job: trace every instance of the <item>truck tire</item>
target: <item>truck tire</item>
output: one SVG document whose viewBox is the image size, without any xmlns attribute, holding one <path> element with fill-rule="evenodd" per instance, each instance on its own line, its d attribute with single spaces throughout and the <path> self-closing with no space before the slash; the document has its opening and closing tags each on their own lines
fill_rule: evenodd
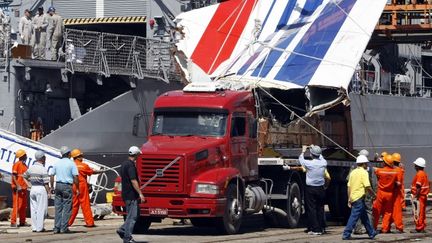
<svg viewBox="0 0 432 243">
<path fill-rule="evenodd" d="M 264 220 L 266 224 L 272 227 L 293 228 L 298 227 L 301 216 L 302 208 L 302 200 L 300 188 L 297 182 L 292 182 L 289 189 L 288 200 L 279 200 L 272 202 L 274 207 L 282 209 L 286 212 L 287 216 L 284 216 L 278 213 L 274 212 L 268 212 L 265 210 L 263 210 Z"/>
<path fill-rule="evenodd" d="M 290 186 L 289 191 L 286 210 L 288 216 L 287 219 L 288 226 L 291 228 L 294 228 L 298 226 L 301 217 L 302 209 L 302 200 L 300 188 L 297 182 L 292 182 Z"/>
<path fill-rule="evenodd" d="M 134 226 L 133 233 L 134 234 L 143 234 L 147 233 L 148 230 L 151 224 L 151 222 L 150 218 L 146 217 L 139 216 Z"/>
<path fill-rule="evenodd" d="M 193 226 L 198 227 L 209 227 L 214 226 L 214 218 L 190 218 L 190 220 Z"/>
<path fill-rule="evenodd" d="M 243 214 L 243 196 L 241 193 L 237 201 L 237 188 L 235 184 L 229 184 L 226 193 L 226 204 L 224 213 L 223 217 L 217 218 L 216 221 L 216 226 L 218 230 L 222 233 L 227 234 L 236 234 L 239 230 L 242 222 Z"/>
</svg>

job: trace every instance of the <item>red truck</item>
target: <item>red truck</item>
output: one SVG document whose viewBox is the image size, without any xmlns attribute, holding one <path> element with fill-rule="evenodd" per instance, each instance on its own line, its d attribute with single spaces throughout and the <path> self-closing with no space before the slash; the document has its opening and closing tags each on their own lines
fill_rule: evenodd
<svg viewBox="0 0 432 243">
<path fill-rule="evenodd" d="M 280 153 L 272 156 L 262 156 L 268 152 L 265 136 L 272 133 L 268 120 L 258 119 L 256 99 L 252 91 L 241 91 L 219 90 L 213 86 L 199 83 L 189 85 L 182 91 L 170 91 L 158 97 L 155 103 L 151 127 L 148 140 L 142 147 L 142 154 L 138 158 L 136 163 L 142 189 L 147 201 L 140 204 L 140 215 L 135 228 L 135 232 L 145 232 L 152 222 L 159 222 L 165 218 L 188 218 L 194 226 L 214 226 L 222 232 L 229 234 L 237 233 L 241 225 L 244 215 L 262 212 L 266 220 L 273 225 L 296 227 L 303 212 L 304 173 L 283 169 L 284 165 L 297 164 L 297 159 L 287 159 Z M 345 215 L 348 209 L 341 205 L 346 205 L 346 183 L 339 183 L 345 179 L 352 162 L 328 160 L 333 182 L 329 189 L 329 197 L 333 199 L 329 204 L 333 215 L 338 216 Z M 114 212 L 124 216 L 124 204 L 120 196 L 121 185 L 118 177 L 112 205 Z M 303 126 L 302 131 L 303 137 L 309 135 Z M 299 148 L 293 150 L 298 156 Z"/>
</svg>

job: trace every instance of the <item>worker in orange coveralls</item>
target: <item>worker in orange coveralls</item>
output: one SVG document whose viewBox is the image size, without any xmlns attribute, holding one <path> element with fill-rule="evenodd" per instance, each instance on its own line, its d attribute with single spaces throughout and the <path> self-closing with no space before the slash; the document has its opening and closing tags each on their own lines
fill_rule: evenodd
<svg viewBox="0 0 432 243">
<path fill-rule="evenodd" d="M 104 171 L 95 171 L 89 167 L 89 165 L 83 162 L 83 153 L 79 149 L 75 149 L 71 151 L 71 157 L 73 158 L 78 170 L 79 176 L 78 175 L 79 183 L 79 193 L 77 197 L 75 191 L 76 193 L 75 184 L 73 187 L 73 194 L 72 209 L 71 216 L 67 225 L 71 226 L 74 222 L 79 210 L 80 204 L 84 218 L 86 224 L 85 227 L 95 227 L 94 221 L 91 209 L 89 193 L 87 181 L 87 176 L 94 174 L 102 173 Z"/>
<path fill-rule="evenodd" d="M 19 160 L 13 164 L 12 171 L 12 181 L 11 185 L 12 189 L 13 208 L 11 216 L 11 227 L 17 227 L 16 221 L 17 219 L 17 212 L 19 216 L 19 226 L 31 226 L 26 223 L 26 211 L 28 194 L 27 189 L 27 185 L 22 176 L 28 169 L 25 163 L 27 156 L 25 150 L 20 149 L 15 152 L 15 157 Z"/>
<path fill-rule="evenodd" d="M 394 153 L 393 152 L 392 157 L 394 161 L 394 168 L 398 173 L 398 181 L 401 183 L 400 186 L 395 188 L 395 200 L 393 209 L 392 220 L 394 222 L 396 229 L 399 233 L 403 233 L 404 231 L 403 216 L 403 208 L 405 204 L 405 198 L 404 177 L 404 169 L 401 163 L 401 155 L 398 153 Z"/>
<path fill-rule="evenodd" d="M 395 192 L 396 188 L 400 188 L 400 183 L 398 180 L 398 173 L 393 167 L 393 160 L 392 155 L 384 155 L 384 168 L 375 168 L 375 173 L 377 177 L 378 186 L 377 197 L 374 202 L 372 211 L 373 213 L 374 224 L 374 228 L 377 229 L 379 221 L 381 215 L 383 215 L 381 233 L 388 233 L 390 230 L 390 221 L 392 217 L 393 206 L 395 199 L 394 190 Z"/>
<path fill-rule="evenodd" d="M 429 182 L 428 177 L 424 169 L 426 165 L 426 160 L 420 157 L 414 161 L 415 168 L 417 172 L 412 182 L 411 195 L 415 201 L 415 199 L 419 201 L 419 209 L 418 207 L 419 213 L 418 218 L 415 222 L 416 226 L 415 230 L 411 231 L 411 233 L 425 233 L 426 221 L 426 210 L 427 198 L 429 191 Z"/>
</svg>

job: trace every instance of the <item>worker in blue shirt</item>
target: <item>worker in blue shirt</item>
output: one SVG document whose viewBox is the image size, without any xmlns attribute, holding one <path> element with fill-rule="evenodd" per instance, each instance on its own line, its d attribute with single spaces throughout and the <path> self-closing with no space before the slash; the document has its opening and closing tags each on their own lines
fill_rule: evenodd
<svg viewBox="0 0 432 243">
<path fill-rule="evenodd" d="M 306 186 L 305 193 L 306 209 L 308 220 L 310 224 L 311 230 L 308 234 L 315 235 L 321 235 L 325 227 L 323 220 L 316 220 L 324 218 L 325 184 L 325 172 L 327 165 L 327 161 L 321 156 L 322 152 L 320 147 L 315 145 L 308 146 L 303 146 L 302 151 L 299 157 L 299 161 L 302 166 L 306 169 Z M 311 155 L 312 160 L 307 160 L 304 158 L 304 154 L 308 148 Z"/>
<path fill-rule="evenodd" d="M 60 150 L 62 158 L 57 161 L 54 165 L 49 174 L 51 178 L 50 179 L 51 188 L 54 188 L 54 175 L 55 177 L 55 188 L 54 192 L 55 196 L 55 223 L 53 231 L 55 233 L 71 233 L 68 227 L 68 222 L 71 214 L 72 204 L 72 199 L 73 189 L 72 184 L 75 184 L 76 191 L 76 195 L 79 195 L 78 175 L 78 171 L 76 166 L 74 162 L 69 158 L 71 150 L 68 147 L 64 146 Z"/>
</svg>

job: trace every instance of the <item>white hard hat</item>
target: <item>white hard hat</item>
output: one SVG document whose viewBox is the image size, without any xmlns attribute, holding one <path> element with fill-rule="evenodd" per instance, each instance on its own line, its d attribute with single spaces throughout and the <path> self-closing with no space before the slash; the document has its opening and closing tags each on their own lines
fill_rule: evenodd
<svg viewBox="0 0 432 243">
<path fill-rule="evenodd" d="M 322 151 L 320 147 L 316 145 L 312 145 L 310 148 L 310 153 L 313 155 L 317 156 L 321 155 Z"/>
<path fill-rule="evenodd" d="M 71 150 L 66 146 L 62 146 L 60 150 L 62 156 L 71 152 Z"/>
<path fill-rule="evenodd" d="M 37 160 L 41 160 L 44 156 L 45 158 L 45 153 L 41 151 L 37 151 L 35 154 L 35 159 Z"/>
<path fill-rule="evenodd" d="M 418 166 L 424 168 L 425 168 L 426 164 L 426 162 L 424 158 L 420 157 L 416 159 L 413 163 Z"/>
<path fill-rule="evenodd" d="M 359 155 L 356 159 L 356 163 L 358 164 L 367 163 L 369 162 L 368 158 L 364 155 Z"/>
<path fill-rule="evenodd" d="M 358 155 L 363 155 L 367 157 L 369 156 L 369 152 L 365 149 L 364 149 L 360 150 L 360 151 Z"/>
<path fill-rule="evenodd" d="M 131 146 L 128 151 L 128 154 L 132 156 L 136 155 L 141 154 L 141 150 L 136 146 Z"/>
</svg>

